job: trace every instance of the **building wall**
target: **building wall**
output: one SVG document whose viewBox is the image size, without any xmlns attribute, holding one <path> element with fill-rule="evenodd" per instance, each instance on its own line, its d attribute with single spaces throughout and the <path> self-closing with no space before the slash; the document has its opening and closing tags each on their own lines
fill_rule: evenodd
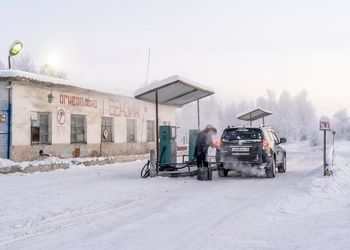
<svg viewBox="0 0 350 250">
<path fill-rule="evenodd" d="M 104 94 L 99 92 L 61 85 L 43 84 L 21 81 L 13 82 L 13 117 L 12 158 L 16 161 L 39 159 L 39 150 L 58 157 L 71 157 L 75 147 L 79 147 L 81 152 L 81 157 L 90 156 L 98 156 L 101 150 L 103 156 L 107 156 L 133 154 L 139 154 L 148 152 L 150 148 L 154 148 L 155 142 L 147 142 L 147 120 L 155 120 L 155 108 L 154 104 L 141 101 L 134 98 L 125 96 Z M 32 145 L 31 140 L 31 118 L 35 117 L 36 112 L 47 112 L 51 114 L 51 145 Z M 70 141 L 70 118 L 71 114 L 86 115 L 86 143 L 72 144 Z M 105 142 L 101 144 L 101 121 L 102 117 L 113 117 L 113 143 L 109 143 Z M 160 106 L 159 111 L 160 125 L 165 122 L 175 125 L 175 108 L 167 106 Z M 135 119 L 137 126 L 137 139 L 135 143 L 127 143 L 127 119 Z M 58 120 L 58 112 L 59 110 L 64 112 L 66 119 Z M 48 96 L 51 92 L 54 97 L 52 103 L 48 103 Z"/>
</svg>

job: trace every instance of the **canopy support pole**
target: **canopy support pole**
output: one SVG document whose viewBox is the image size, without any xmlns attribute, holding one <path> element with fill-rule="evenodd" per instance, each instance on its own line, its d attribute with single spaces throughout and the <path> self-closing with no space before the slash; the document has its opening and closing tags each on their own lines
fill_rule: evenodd
<svg viewBox="0 0 350 250">
<path fill-rule="evenodd" d="M 160 154 L 159 145 L 159 122 L 158 105 L 158 90 L 155 91 L 155 95 L 156 113 L 156 150 L 157 154 L 156 163 L 156 172 L 157 176 L 159 172 L 159 165 L 160 157 L 159 152 Z"/>
<path fill-rule="evenodd" d="M 197 101 L 197 117 L 198 127 L 198 131 L 200 131 L 200 111 L 199 98 Z"/>
</svg>

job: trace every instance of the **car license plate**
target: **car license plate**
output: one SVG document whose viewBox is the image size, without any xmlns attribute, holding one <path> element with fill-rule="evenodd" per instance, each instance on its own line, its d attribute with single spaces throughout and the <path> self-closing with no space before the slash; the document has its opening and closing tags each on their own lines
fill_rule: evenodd
<svg viewBox="0 0 350 250">
<path fill-rule="evenodd" d="M 249 152 L 249 147 L 233 147 L 232 150 L 232 152 Z"/>
</svg>

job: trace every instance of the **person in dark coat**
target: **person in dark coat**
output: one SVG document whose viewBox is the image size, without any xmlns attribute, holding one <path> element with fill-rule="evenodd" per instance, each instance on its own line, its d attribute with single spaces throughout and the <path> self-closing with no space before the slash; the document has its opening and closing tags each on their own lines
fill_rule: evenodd
<svg viewBox="0 0 350 250">
<path fill-rule="evenodd" d="M 209 147 L 210 147 L 214 148 L 215 146 L 212 136 L 216 134 L 217 132 L 216 128 L 211 125 L 207 125 L 205 129 L 199 133 L 197 137 L 195 151 L 195 155 L 197 163 L 198 168 L 203 167 L 208 167 L 208 162 L 207 158 L 208 152 Z"/>
</svg>

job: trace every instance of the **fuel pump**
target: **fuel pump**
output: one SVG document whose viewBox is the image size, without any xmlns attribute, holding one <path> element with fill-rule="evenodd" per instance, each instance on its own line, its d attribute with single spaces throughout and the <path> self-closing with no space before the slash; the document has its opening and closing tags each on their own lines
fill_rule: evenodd
<svg viewBox="0 0 350 250">
<path fill-rule="evenodd" d="M 176 133 L 176 126 L 163 125 L 159 127 L 160 135 L 160 142 L 159 146 L 160 158 L 159 162 L 160 164 L 160 168 L 165 167 L 171 166 L 177 163 L 177 154 Z"/>
</svg>

